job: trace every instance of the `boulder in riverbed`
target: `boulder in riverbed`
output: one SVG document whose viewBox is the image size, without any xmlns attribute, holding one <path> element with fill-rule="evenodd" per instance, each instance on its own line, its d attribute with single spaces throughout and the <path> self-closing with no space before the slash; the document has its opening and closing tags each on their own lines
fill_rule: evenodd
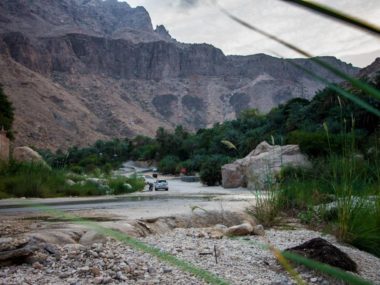
<svg viewBox="0 0 380 285">
<path fill-rule="evenodd" d="M 257 146 L 253 151 L 244 158 L 237 160 L 231 164 L 227 164 L 222 167 L 222 184 L 224 188 L 249 187 L 247 188 L 262 190 L 266 188 L 271 183 L 275 181 L 275 177 L 284 166 L 303 167 L 310 167 L 310 163 L 306 155 L 302 154 L 298 145 L 286 145 L 282 146 L 276 145 L 271 145 L 264 141 Z"/>
</svg>

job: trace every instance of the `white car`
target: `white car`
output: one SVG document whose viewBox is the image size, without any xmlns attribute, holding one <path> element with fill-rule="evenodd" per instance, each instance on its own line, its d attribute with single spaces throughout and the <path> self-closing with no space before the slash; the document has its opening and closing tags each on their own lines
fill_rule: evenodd
<svg viewBox="0 0 380 285">
<path fill-rule="evenodd" d="M 168 182 L 165 180 L 158 180 L 154 183 L 154 187 L 155 191 L 163 190 L 164 191 L 168 191 Z"/>
</svg>

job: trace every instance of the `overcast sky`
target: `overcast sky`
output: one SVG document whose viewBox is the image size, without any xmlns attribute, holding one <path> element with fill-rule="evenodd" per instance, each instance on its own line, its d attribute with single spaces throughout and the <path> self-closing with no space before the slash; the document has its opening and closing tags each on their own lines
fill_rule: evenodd
<svg viewBox="0 0 380 285">
<path fill-rule="evenodd" d="M 376 57 L 380 57 L 380 40 L 374 36 L 353 28 L 278 0 L 219 0 L 218 3 L 235 15 L 258 27 L 276 35 L 306 50 L 315 55 L 333 55 L 357 66 L 365 66 L 372 62 Z M 171 35 L 179 41 L 189 43 L 209 43 L 223 50 L 224 54 L 234 54 L 243 55 L 259 53 L 273 54 L 279 54 L 284 57 L 300 57 L 298 55 L 284 47 L 239 25 L 224 15 L 208 0 L 126 0 L 132 7 L 143 6 L 148 10 L 154 25 L 163 24 L 169 31 Z M 320 2 L 361 18 L 380 26 L 380 0 L 320 0 Z"/>
</svg>

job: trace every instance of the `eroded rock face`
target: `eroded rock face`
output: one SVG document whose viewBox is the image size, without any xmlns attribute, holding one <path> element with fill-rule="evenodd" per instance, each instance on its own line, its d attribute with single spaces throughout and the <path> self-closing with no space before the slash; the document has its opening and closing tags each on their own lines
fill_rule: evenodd
<svg viewBox="0 0 380 285">
<path fill-rule="evenodd" d="M 100 139 L 104 140 L 119 137 L 131 137 L 137 134 L 153 136 L 158 127 L 173 128 L 178 125 L 194 130 L 210 126 L 217 122 L 233 119 L 245 108 L 256 108 L 264 112 L 294 97 L 310 98 L 324 86 L 287 61 L 262 54 L 247 56 L 225 56 L 221 50 L 207 44 L 182 44 L 171 38 L 164 26 L 158 26 L 154 31 L 148 12 L 142 7 L 131 8 L 127 3 L 113 0 L 63 0 L 41 1 L 5 0 L 0 2 L 0 81 L 15 107 L 16 117 L 14 128 L 17 133 L 16 145 L 34 145 L 40 148 L 66 148 L 73 145 L 86 145 Z M 319 67 L 309 59 L 293 59 L 300 65 L 332 82 L 340 81 L 337 77 Z M 332 57 L 323 57 L 324 60 L 348 74 L 355 75 L 357 69 Z"/>
<path fill-rule="evenodd" d="M 110 35 L 116 37 L 121 37 L 132 40 L 137 39 L 138 35 L 133 35 L 133 31 L 141 31 L 139 40 L 150 40 L 154 39 L 153 29 L 150 17 L 147 11 L 142 7 L 131 8 L 126 2 L 120 2 L 113 0 L 93 0 L 89 1 L 85 0 L 65 0 L 42 2 L 40 1 L 28 2 L 21 0 L 5 0 L 0 2 L 0 12 L 3 29 L 10 31 L 18 30 L 39 37 L 49 35 L 65 34 L 72 32 L 84 32 L 95 35 L 100 36 Z M 156 39 L 160 37 L 157 34 Z M 15 21 L 16 18 L 20 20 Z M 28 23 L 31 25 L 24 25 Z"/>
<path fill-rule="evenodd" d="M 265 189 L 275 182 L 275 176 L 280 172 L 281 168 L 286 166 L 301 167 L 310 167 L 310 163 L 306 155 L 302 154 L 298 145 L 273 146 L 264 141 L 261 143 L 249 154 L 245 158 L 237 160 L 233 163 L 222 166 L 222 185 L 226 188 L 246 187 L 256 190 L 261 190 Z"/>
</svg>

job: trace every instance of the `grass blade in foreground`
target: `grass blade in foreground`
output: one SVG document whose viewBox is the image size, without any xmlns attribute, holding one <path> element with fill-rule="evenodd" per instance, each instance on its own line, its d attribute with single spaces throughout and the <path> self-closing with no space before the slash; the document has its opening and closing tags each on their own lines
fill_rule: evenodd
<svg viewBox="0 0 380 285">
<path fill-rule="evenodd" d="M 50 214 L 62 219 L 78 224 L 86 226 L 106 236 L 111 237 L 124 243 L 136 249 L 152 255 L 165 262 L 174 266 L 175 266 L 185 272 L 188 272 L 210 284 L 221 285 L 229 285 L 230 283 L 210 272 L 206 270 L 199 268 L 188 262 L 180 259 L 172 255 L 140 241 L 132 237 L 118 231 L 106 228 L 95 222 L 84 219 L 77 216 L 67 214 L 63 212 L 49 208 L 43 205 L 31 205 L 29 206 Z"/>
<path fill-rule="evenodd" d="M 371 285 L 372 283 L 345 271 L 331 266 L 326 264 L 311 260 L 299 255 L 288 252 L 282 252 L 282 255 L 289 260 L 303 265 L 308 267 L 330 275 L 340 280 L 347 282 L 348 284 L 361 285 Z"/>
<path fill-rule="evenodd" d="M 349 24 L 371 33 L 373 33 L 378 36 L 380 35 L 380 28 L 377 26 L 363 20 L 334 9 L 330 7 L 312 1 L 294 0 L 282 0 L 282 1 L 291 3 L 319 13 L 323 15 L 329 16 L 331 18 L 342 21 Z"/>
<path fill-rule="evenodd" d="M 218 6 L 221 12 L 223 13 L 231 19 L 236 22 L 243 26 L 264 36 L 279 43 L 284 46 L 308 58 L 320 66 L 334 74 L 342 79 L 347 81 L 351 83 L 355 87 L 362 90 L 375 98 L 380 100 L 380 90 L 373 87 L 368 84 L 345 73 L 324 61 L 316 57 L 293 44 L 286 41 L 278 37 L 256 27 L 232 14 L 228 11 L 222 7 Z"/>
<path fill-rule="evenodd" d="M 372 283 L 364 279 L 353 274 L 332 266 L 306 258 L 300 255 L 285 251 L 281 251 L 276 249 L 272 246 L 264 244 L 250 240 L 246 240 L 241 238 L 235 238 L 235 239 L 258 246 L 263 249 L 267 250 L 271 250 L 275 249 L 280 256 L 291 261 L 298 263 L 310 268 L 327 274 L 337 279 L 337 280 L 341 280 L 353 285 L 372 285 Z"/>
<path fill-rule="evenodd" d="M 330 82 L 311 71 L 299 65 L 291 60 L 286 61 L 295 66 L 311 76 L 315 79 L 326 85 L 328 87 L 335 91 L 344 97 L 350 100 L 356 104 L 369 112 L 373 113 L 375 115 L 380 117 L 380 110 L 379 110 L 368 103 L 357 96 L 340 87 L 340 86 Z"/>
</svg>

